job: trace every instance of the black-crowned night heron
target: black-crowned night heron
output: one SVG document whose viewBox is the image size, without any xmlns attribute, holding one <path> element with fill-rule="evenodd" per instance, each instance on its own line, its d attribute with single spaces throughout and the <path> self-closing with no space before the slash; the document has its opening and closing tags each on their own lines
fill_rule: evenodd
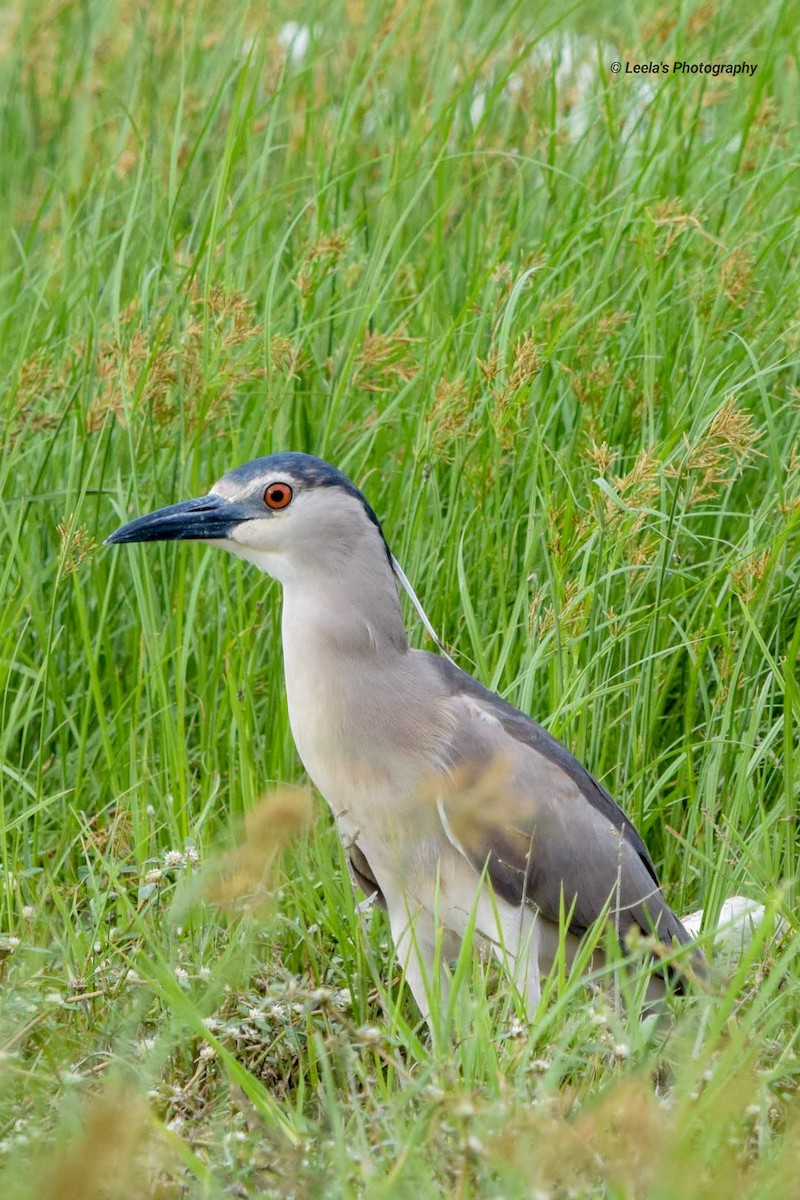
<svg viewBox="0 0 800 1200">
<path fill-rule="evenodd" d="M 218 545 L 256 565 L 283 584 L 282 635 L 286 689 L 292 734 L 306 771 L 332 809 L 356 882 L 385 906 L 410 989 L 426 1017 L 439 930 L 448 957 L 469 928 L 489 941 L 512 971 L 531 1012 L 540 999 L 540 973 L 549 969 L 559 949 L 559 922 L 566 923 L 567 953 L 573 953 L 582 935 L 606 912 L 623 936 L 632 925 L 667 946 L 688 944 L 689 934 L 664 900 L 649 854 L 638 832 L 607 792 L 563 745 L 533 720 L 458 668 L 447 656 L 410 648 L 402 618 L 397 584 L 411 588 L 389 550 L 374 511 L 354 484 L 331 465 L 303 453 L 283 453 L 257 459 L 223 476 L 207 496 L 179 503 L 131 521 L 108 538 L 113 543 L 192 539 Z M 702 971 L 703 956 L 694 949 L 691 964 Z"/>
</svg>

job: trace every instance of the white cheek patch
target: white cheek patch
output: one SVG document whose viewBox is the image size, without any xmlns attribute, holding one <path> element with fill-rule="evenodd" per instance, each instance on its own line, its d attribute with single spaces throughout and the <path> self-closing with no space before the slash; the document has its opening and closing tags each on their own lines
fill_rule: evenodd
<svg viewBox="0 0 800 1200">
<path fill-rule="evenodd" d="M 266 517 L 262 519 L 257 518 L 244 521 L 233 527 L 230 533 L 230 539 L 240 547 L 253 550 L 274 550 L 278 542 L 283 540 L 280 535 L 275 518 Z"/>
<path fill-rule="evenodd" d="M 243 522 L 233 528 L 230 537 L 219 543 L 236 556 L 252 564 L 265 573 L 281 581 L 285 574 L 285 557 L 278 545 L 272 520 L 268 518 L 263 520 L 257 519 Z"/>
</svg>

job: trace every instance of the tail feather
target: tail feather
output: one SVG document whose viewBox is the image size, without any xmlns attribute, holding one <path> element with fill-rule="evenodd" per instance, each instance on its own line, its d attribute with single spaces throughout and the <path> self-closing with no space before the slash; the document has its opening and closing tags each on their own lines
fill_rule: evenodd
<svg viewBox="0 0 800 1200">
<path fill-rule="evenodd" d="M 737 962 L 745 952 L 766 914 L 765 905 L 743 896 L 732 896 L 727 899 L 722 906 L 718 923 L 714 931 L 713 946 L 716 955 L 732 963 Z M 682 923 L 689 934 L 694 938 L 698 937 L 703 922 L 704 910 L 700 909 L 681 919 Z"/>
</svg>

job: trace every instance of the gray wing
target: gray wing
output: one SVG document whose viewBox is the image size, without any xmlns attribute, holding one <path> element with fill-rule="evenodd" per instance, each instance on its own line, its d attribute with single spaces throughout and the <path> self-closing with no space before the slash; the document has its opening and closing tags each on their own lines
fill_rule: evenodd
<svg viewBox="0 0 800 1200">
<path fill-rule="evenodd" d="M 453 791 L 441 801 L 440 809 L 449 837 L 479 872 L 485 868 L 497 893 L 512 904 L 534 903 L 548 920 L 559 922 L 561 911 L 570 915 L 569 930 L 580 936 L 607 909 L 623 935 L 632 924 L 668 944 L 690 942 L 690 936 L 664 900 L 654 868 L 640 835 L 613 799 L 567 749 L 538 724 L 445 659 L 429 655 L 453 707 L 455 719 L 447 756 Z"/>
</svg>

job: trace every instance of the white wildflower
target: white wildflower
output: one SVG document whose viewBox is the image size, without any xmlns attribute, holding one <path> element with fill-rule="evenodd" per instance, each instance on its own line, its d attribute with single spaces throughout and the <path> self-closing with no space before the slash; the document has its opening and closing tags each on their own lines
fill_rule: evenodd
<svg viewBox="0 0 800 1200">
<path fill-rule="evenodd" d="M 311 33 L 309 26 L 295 21 L 287 21 L 282 26 L 277 35 L 278 42 L 282 49 L 288 51 L 290 60 L 294 63 L 301 63 L 309 48 Z"/>
<path fill-rule="evenodd" d="M 509 73 L 503 88 L 503 95 L 513 102 L 521 95 L 524 85 L 522 76 L 516 72 Z"/>
<path fill-rule="evenodd" d="M 473 128 L 477 126 L 484 114 L 486 103 L 486 93 L 478 90 L 475 94 L 470 104 L 469 111 L 470 120 Z"/>
</svg>

